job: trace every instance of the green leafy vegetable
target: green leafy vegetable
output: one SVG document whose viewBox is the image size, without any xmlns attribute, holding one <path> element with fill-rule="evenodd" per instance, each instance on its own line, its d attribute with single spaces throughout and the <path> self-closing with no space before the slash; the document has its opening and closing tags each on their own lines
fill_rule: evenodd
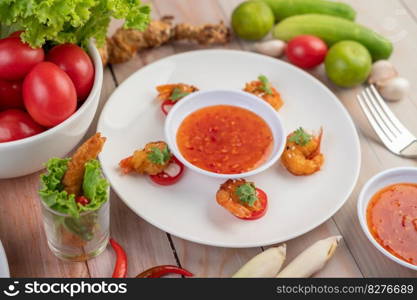
<svg viewBox="0 0 417 300">
<path fill-rule="evenodd" d="M 25 30 L 22 39 L 33 47 L 40 47 L 47 41 L 54 43 L 73 43 L 86 46 L 90 38 L 94 38 L 98 46 L 101 46 L 104 42 L 110 18 L 125 19 L 124 27 L 144 30 L 150 22 L 150 7 L 142 4 L 140 0 L 0 0 L 0 21 L 2 25 L 2 32 L 9 31 L 5 26 L 11 26 L 15 29 L 21 29 Z"/>
<path fill-rule="evenodd" d="M 74 194 L 70 195 L 65 191 L 61 181 L 68 167 L 67 166 L 69 159 L 51 158 L 46 165 L 47 172 L 41 175 L 41 187 L 39 194 L 44 203 L 53 210 L 73 217 L 78 218 L 80 213 L 86 211 L 93 211 L 98 209 L 108 198 L 108 182 L 102 177 L 99 162 L 96 160 L 91 160 L 85 164 L 85 170 L 83 182 L 83 188 L 84 196 L 90 200 L 89 204 L 83 206 L 76 203 Z"/>
<path fill-rule="evenodd" d="M 171 153 L 168 147 L 166 146 L 165 148 L 161 150 L 160 148 L 155 147 L 150 150 L 152 151 L 148 153 L 148 158 L 151 162 L 155 164 L 162 165 L 169 161 L 171 158 Z"/>
<path fill-rule="evenodd" d="M 236 192 L 237 195 L 242 203 L 246 204 L 250 206 L 253 206 L 256 201 L 258 199 L 255 187 L 252 183 L 245 183 L 237 187 Z"/>
<path fill-rule="evenodd" d="M 174 88 L 171 95 L 169 99 L 170 100 L 175 102 L 186 96 L 190 94 L 190 92 L 185 92 L 180 89 L 181 88 L 175 87 L 177 88 Z"/>
<path fill-rule="evenodd" d="M 103 178 L 100 167 L 100 163 L 96 160 L 91 160 L 85 164 L 85 169 L 83 183 L 83 195 L 91 201 L 86 205 L 78 205 L 80 211 L 96 210 L 101 207 L 102 204 L 107 201 L 108 197 L 108 189 L 109 185 L 106 179 Z"/>
<path fill-rule="evenodd" d="M 290 137 L 289 140 L 290 142 L 294 142 L 299 145 L 304 146 L 311 141 L 312 137 L 313 136 L 304 131 L 305 130 L 301 127 L 296 130 L 293 133 Z"/>
<path fill-rule="evenodd" d="M 262 91 L 263 91 L 267 94 L 272 95 L 272 92 L 271 85 L 268 78 L 264 75 L 260 75 L 258 78 L 258 80 L 262 83 L 261 87 L 260 87 Z"/>
</svg>

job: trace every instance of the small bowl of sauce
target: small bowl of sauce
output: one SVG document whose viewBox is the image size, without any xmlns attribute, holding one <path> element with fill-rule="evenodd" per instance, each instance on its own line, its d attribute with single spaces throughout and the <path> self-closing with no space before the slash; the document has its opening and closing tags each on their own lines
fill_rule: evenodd
<svg viewBox="0 0 417 300">
<path fill-rule="evenodd" d="M 213 90 L 193 93 L 183 99 L 172 108 L 167 117 L 165 125 L 165 133 L 167 142 L 174 155 L 189 168 L 199 173 L 218 178 L 239 178 L 251 176 L 265 170 L 275 163 L 281 155 L 285 145 L 285 136 L 281 120 L 275 110 L 267 103 L 253 95 L 241 91 L 227 90 Z"/>
<path fill-rule="evenodd" d="M 359 196 L 358 205 L 358 213 L 360 222 L 363 230 L 368 238 L 375 246 L 379 250 L 388 257 L 398 263 L 413 270 L 417 270 L 417 168 L 396 168 L 379 173 L 368 181 L 363 188 Z"/>
</svg>

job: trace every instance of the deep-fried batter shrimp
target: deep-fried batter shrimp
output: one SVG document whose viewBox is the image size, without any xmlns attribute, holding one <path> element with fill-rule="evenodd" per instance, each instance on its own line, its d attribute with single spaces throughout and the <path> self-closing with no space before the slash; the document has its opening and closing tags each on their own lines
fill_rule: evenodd
<svg viewBox="0 0 417 300">
<path fill-rule="evenodd" d="M 281 158 L 283 164 L 292 174 L 300 176 L 301 175 L 309 175 L 319 171 L 324 162 L 324 155 L 320 151 L 320 147 L 323 131 L 321 128 L 320 134 L 316 136 L 311 135 L 305 132 L 303 128 L 299 128 L 288 136 L 286 147 Z"/>
<path fill-rule="evenodd" d="M 138 173 L 143 174 L 155 175 L 165 170 L 168 166 L 170 162 L 172 156 L 166 143 L 161 141 L 147 143 L 145 148 L 140 150 L 136 150 L 133 155 L 126 158 L 120 161 L 119 165 L 122 170 L 124 174 L 134 171 Z"/>
<path fill-rule="evenodd" d="M 257 197 L 256 196 L 256 191 L 253 183 L 248 182 L 244 179 L 240 179 L 234 180 L 230 179 L 223 183 L 217 192 L 216 197 L 218 204 L 222 206 L 228 210 L 234 215 L 240 218 L 250 218 L 254 212 L 259 211 L 265 208 L 259 198 L 255 198 L 253 202 L 249 201 L 242 201 L 246 195 L 246 200 L 250 200 L 250 193 L 252 189 L 253 196 Z"/>
<path fill-rule="evenodd" d="M 253 81 L 246 83 L 244 90 L 246 92 L 251 93 L 261 98 L 270 104 L 275 110 L 279 110 L 283 105 L 284 103 L 278 91 L 271 85 L 269 81 L 266 77 L 261 75 L 262 76 L 258 76 L 259 80 Z"/>
<path fill-rule="evenodd" d="M 163 101 L 169 100 L 173 102 L 175 102 L 179 100 L 189 94 L 198 91 L 198 88 L 194 86 L 186 84 L 180 83 L 176 84 L 168 84 L 157 86 L 156 88 L 159 94 L 158 95 L 158 99 L 162 100 Z"/>
<path fill-rule="evenodd" d="M 92 159 L 96 159 L 98 155 L 101 151 L 106 140 L 106 137 L 101 137 L 101 133 L 97 133 L 91 137 L 79 147 L 72 157 L 68 164 L 68 168 L 63 178 L 62 182 L 64 186 L 64 190 L 69 194 L 73 194 L 77 196 L 81 195 L 81 192 L 85 168 L 85 164 Z"/>
</svg>

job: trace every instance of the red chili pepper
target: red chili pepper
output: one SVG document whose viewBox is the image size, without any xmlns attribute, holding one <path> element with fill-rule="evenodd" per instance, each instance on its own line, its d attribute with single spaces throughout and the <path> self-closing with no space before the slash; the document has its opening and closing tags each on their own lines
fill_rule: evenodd
<svg viewBox="0 0 417 300">
<path fill-rule="evenodd" d="M 161 105 L 161 109 L 164 114 L 167 115 L 169 111 L 168 108 L 170 109 L 173 105 L 175 105 L 176 102 L 169 99 L 168 100 L 164 100 Z"/>
<path fill-rule="evenodd" d="M 237 217 L 244 220 L 255 220 L 260 218 L 264 216 L 266 213 L 268 206 L 268 201 L 266 193 L 262 190 L 258 188 L 256 188 L 257 195 L 259 200 L 260 200 L 262 208 L 260 210 L 252 212 L 251 216 L 247 217 Z"/>
<path fill-rule="evenodd" d="M 116 241 L 111 238 L 110 239 L 110 243 L 116 254 L 116 262 L 112 276 L 114 278 L 125 278 L 127 273 L 127 256 L 124 250 Z"/>
<path fill-rule="evenodd" d="M 78 203 L 83 206 L 88 205 L 90 202 L 90 200 L 84 196 L 79 196 L 74 200 Z"/>
<path fill-rule="evenodd" d="M 136 278 L 159 278 L 168 274 L 178 274 L 190 277 L 195 276 L 190 272 L 182 268 L 172 265 L 160 265 L 162 266 L 158 266 L 148 269 L 136 276 Z"/>
<path fill-rule="evenodd" d="M 178 173 L 174 176 L 172 176 L 168 174 L 164 171 L 155 175 L 150 175 L 151 180 L 156 183 L 160 185 L 166 186 L 174 184 L 180 180 L 184 172 L 184 165 L 174 156 L 172 156 L 170 164 L 171 163 L 178 165 L 179 169 Z"/>
</svg>

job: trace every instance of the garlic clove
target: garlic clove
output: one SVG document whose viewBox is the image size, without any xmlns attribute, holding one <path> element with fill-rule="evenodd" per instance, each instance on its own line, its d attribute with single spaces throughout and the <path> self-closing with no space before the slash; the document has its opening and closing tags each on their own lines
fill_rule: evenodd
<svg viewBox="0 0 417 300">
<path fill-rule="evenodd" d="M 375 85 L 383 98 L 388 101 L 398 101 L 406 97 L 410 90 L 410 84 L 408 80 L 404 78 L 400 77 L 396 77 L 389 79 Z"/>
<path fill-rule="evenodd" d="M 282 56 L 284 52 L 286 47 L 286 43 L 284 41 L 280 40 L 271 40 L 267 41 L 261 42 L 254 44 L 254 49 L 258 52 L 262 54 L 274 57 L 278 57 Z"/>
<path fill-rule="evenodd" d="M 368 83 L 371 84 L 382 84 L 382 82 L 393 78 L 398 76 L 398 72 L 397 71 L 392 63 L 386 60 L 379 60 L 373 64 L 371 72 L 369 77 L 368 78 Z"/>
</svg>

